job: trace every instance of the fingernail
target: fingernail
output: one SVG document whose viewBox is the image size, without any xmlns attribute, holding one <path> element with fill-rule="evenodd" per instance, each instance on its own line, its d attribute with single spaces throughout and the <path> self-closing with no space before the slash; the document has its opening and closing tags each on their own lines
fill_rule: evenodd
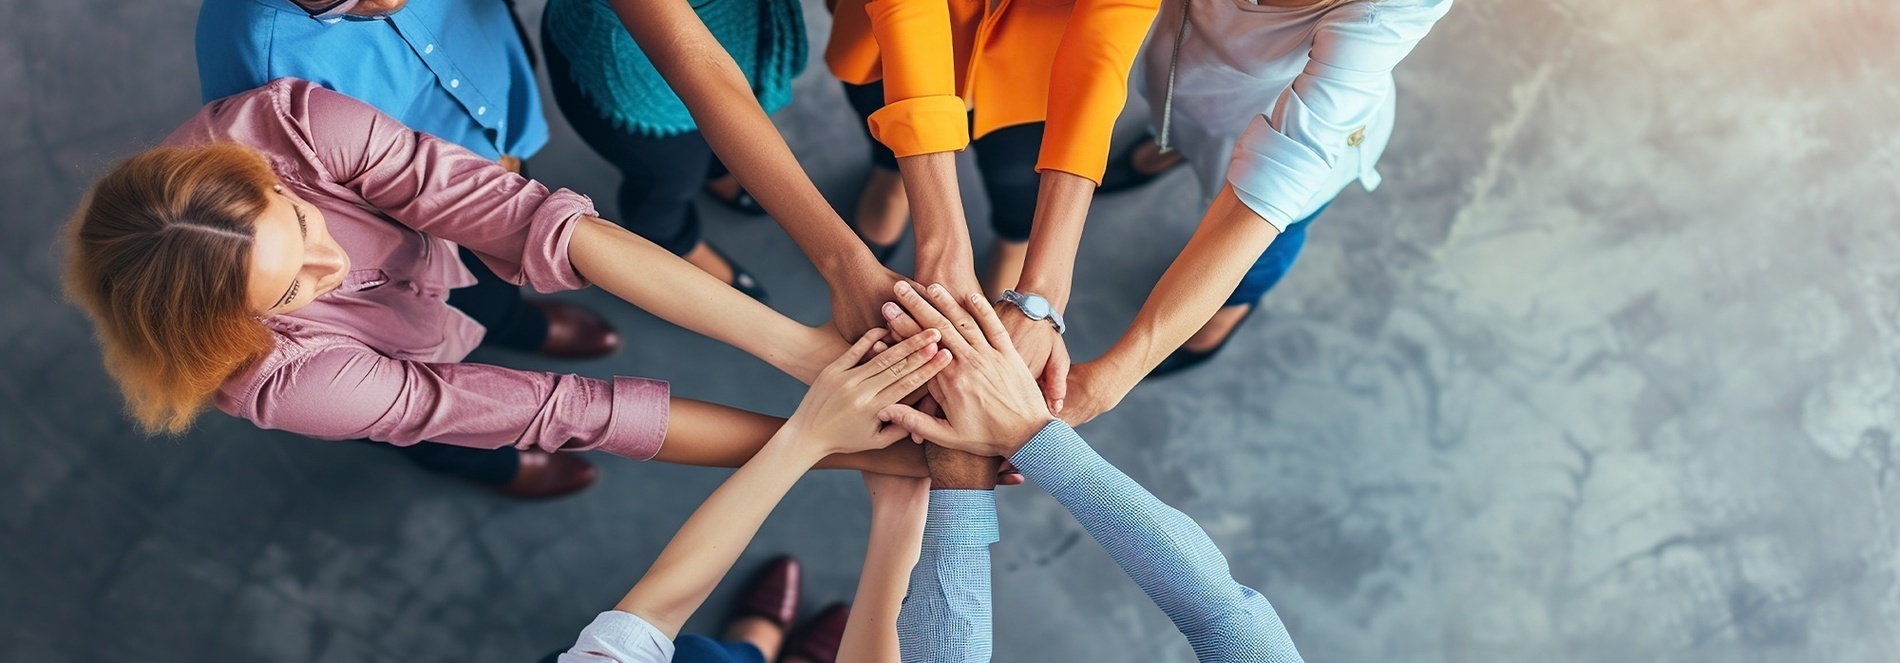
<svg viewBox="0 0 1900 663">
<path fill-rule="evenodd" d="M 1058 399 L 1055 403 L 1055 412 L 1059 413 L 1063 410 L 1064 400 Z"/>
<path fill-rule="evenodd" d="M 881 308 L 883 315 L 888 319 L 896 319 L 901 313 L 901 309 L 895 303 L 887 302 Z"/>
<path fill-rule="evenodd" d="M 899 281 L 896 285 L 897 292 L 907 294 L 912 292 L 912 287 L 908 281 Z"/>
<path fill-rule="evenodd" d="M 929 291 L 933 294 L 938 294 L 940 295 L 946 292 L 942 285 L 938 284 L 931 284 L 929 287 Z"/>
<path fill-rule="evenodd" d="M 987 303 L 985 297 L 979 293 L 972 293 L 968 298 L 970 302 L 979 304 L 983 303 Z"/>
</svg>

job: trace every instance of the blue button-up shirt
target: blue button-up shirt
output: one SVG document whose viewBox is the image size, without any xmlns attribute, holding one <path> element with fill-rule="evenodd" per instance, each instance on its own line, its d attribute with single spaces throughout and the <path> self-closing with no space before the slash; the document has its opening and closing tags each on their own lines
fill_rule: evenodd
<svg viewBox="0 0 1900 663">
<path fill-rule="evenodd" d="M 1278 613 L 1263 596 L 1234 580 L 1225 557 L 1193 519 L 1165 504 L 1094 451 L 1074 430 L 1058 419 L 1050 423 L 1010 458 L 1023 475 L 1055 498 L 1186 636 L 1200 662 L 1303 663 Z M 932 490 L 922 553 L 913 571 L 898 625 L 903 660 L 907 663 L 985 663 L 991 657 L 990 545 L 998 540 L 994 496 L 988 491 Z"/>
<path fill-rule="evenodd" d="M 282 76 L 306 79 L 362 100 L 416 130 L 435 135 L 494 160 L 505 154 L 526 159 L 546 144 L 548 131 L 528 54 L 503 0 L 419 0 L 379 20 L 351 18 L 320 21 L 287 0 L 204 0 L 196 29 L 196 53 L 204 100 L 208 102 L 260 86 Z"/>
</svg>

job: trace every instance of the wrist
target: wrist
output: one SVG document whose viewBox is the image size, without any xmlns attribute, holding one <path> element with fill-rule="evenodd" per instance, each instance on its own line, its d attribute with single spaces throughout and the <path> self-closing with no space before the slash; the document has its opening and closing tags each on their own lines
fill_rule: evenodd
<svg viewBox="0 0 1900 663">
<path fill-rule="evenodd" d="M 854 235 L 852 246 L 835 248 L 827 251 L 812 261 L 829 288 L 834 291 L 850 290 L 866 283 L 876 283 L 879 279 L 871 278 L 886 270 L 860 241 L 856 240 Z"/>
<path fill-rule="evenodd" d="M 1056 279 L 1034 275 L 1026 269 L 1023 276 L 1012 290 L 1021 293 L 1038 295 L 1048 300 L 1058 312 L 1066 313 L 1071 294 L 1072 280 L 1067 278 Z"/>
<path fill-rule="evenodd" d="M 979 456 L 942 447 L 933 443 L 926 443 L 925 454 L 931 477 L 931 490 L 993 490 L 996 484 L 996 475 L 1001 465 L 1001 458 L 989 456 Z"/>
<path fill-rule="evenodd" d="M 755 459 L 769 455 L 776 459 L 774 463 L 789 463 L 808 468 L 812 467 L 825 458 L 840 451 L 831 448 L 830 442 L 818 438 L 805 423 L 795 415 L 793 419 L 787 420 L 754 457 Z"/>
<path fill-rule="evenodd" d="M 1053 414 L 1043 413 L 1032 419 L 1026 421 L 1025 425 L 1007 438 L 1015 441 L 1000 449 L 1003 458 L 1012 457 L 1024 447 L 1052 422 L 1058 420 Z"/>
<path fill-rule="evenodd" d="M 784 345 L 783 351 L 788 357 L 788 365 L 784 367 L 784 372 L 809 385 L 816 380 L 826 367 L 843 353 L 846 346 L 840 347 L 841 341 L 836 332 L 827 327 L 806 327 L 801 324 L 799 333 L 784 336 L 781 341 Z"/>
</svg>

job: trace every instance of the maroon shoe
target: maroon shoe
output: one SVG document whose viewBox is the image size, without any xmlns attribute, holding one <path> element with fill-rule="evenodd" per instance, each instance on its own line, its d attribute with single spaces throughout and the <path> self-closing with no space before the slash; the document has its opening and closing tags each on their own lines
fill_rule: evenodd
<svg viewBox="0 0 1900 663">
<path fill-rule="evenodd" d="M 621 343 L 617 333 L 605 319 L 578 305 L 548 299 L 536 299 L 525 302 L 542 312 L 548 320 L 547 338 L 540 350 L 541 354 L 555 358 L 582 359 L 603 357 L 614 353 Z"/>
<path fill-rule="evenodd" d="M 785 655 L 802 657 L 817 663 L 835 663 L 849 616 L 849 604 L 837 603 L 828 607 L 788 638 L 784 649 Z"/>
<path fill-rule="evenodd" d="M 741 596 L 731 619 L 753 616 L 762 618 L 788 630 L 796 617 L 796 610 L 801 596 L 802 566 L 796 559 L 789 556 L 782 556 L 772 560 L 753 577 Z"/>
<path fill-rule="evenodd" d="M 508 484 L 493 486 L 494 490 L 508 496 L 528 500 L 547 499 L 576 493 L 593 485 L 598 480 L 598 471 L 586 459 L 575 453 L 549 453 L 537 450 L 520 451 L 519 465 L 515 478 Z"/>
</svg>

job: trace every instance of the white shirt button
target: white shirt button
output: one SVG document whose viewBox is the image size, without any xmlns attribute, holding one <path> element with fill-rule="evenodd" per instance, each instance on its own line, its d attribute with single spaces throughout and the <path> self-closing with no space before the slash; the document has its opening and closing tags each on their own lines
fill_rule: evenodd
<svg viewBox="0 0 1900 663">
<path fill-rule="evenodd" d="M 486 106 L 481 106 L 476 110 L 477 115 L 485 115 L 486 110 Z"/>
<path fill-rule="evenodd" d="M 459 83 L 460 83 L 459 79 L 453 79 L 449 82 L 449 86 L 453 89 L 455 88 L 459 88 Z"/>
<path fill-rule="evenodd" d="M 423 51 L 425 55 L 432 54 L 435 49 L 435 44 L 429 44 L 424 47 Z"/>
</svg>

